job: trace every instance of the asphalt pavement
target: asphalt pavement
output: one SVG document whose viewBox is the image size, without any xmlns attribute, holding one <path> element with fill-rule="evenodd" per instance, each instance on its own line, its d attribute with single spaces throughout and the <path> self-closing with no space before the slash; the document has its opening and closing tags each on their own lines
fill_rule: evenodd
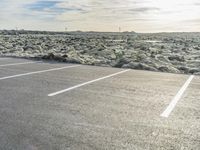
<svg viewBox="0 0 200 150">
<path fill-rule="evenodd" d="M 0 57 L 0 150 L 119 150 L 123 149 L 130 150 L 185 150 L 200 150 L 200 76 L 193 76 L 187 75 L 125 69 L 82 65 L 42 61 L 38 61 L 15 58 L 4 58 Z M 169 107 L 170 109 L 168 115 L 164 116 L 161 114 Z"/>
</svg>

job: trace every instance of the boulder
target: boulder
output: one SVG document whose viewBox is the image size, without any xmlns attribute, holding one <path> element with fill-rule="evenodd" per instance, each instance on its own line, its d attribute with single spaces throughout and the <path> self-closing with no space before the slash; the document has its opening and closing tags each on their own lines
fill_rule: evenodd
<svg viewBox="0 0 200 150">
<path fill-rule="evenodd" d="M 118 59 L 114 65 L 112 66 L 116 67 L 120 67 L 119 68 L 126 64 L 128 64 L 131 60 L 123 57 L 119 59 Z"/>
<path fill-rule="evenodd" d="M 179 68 L 177 69 L 184 73 L 189 73 L 189 68 L 185 66 L 176 67 Z"/>
<path fill-rule="evenodd" d="M 159 69 L 157 70 L 164 72 L 176 73 L 180 73 L 180 71 L 174 67 L 172 66 L 162 66 L 157 68 Z"/>
<path fill-rule="evenodd" d="M 121 67 L 125 68 L 129 68 L 134 69 L 144 70 L 157 71 L 157 69 L 151 66 L 149 66 L 146 64 L 141 63 L 137 62 L 131 62 L 128 64 L 126 64 Z"/>
<path fill-rule="evenodd" d="M 50 53 L 48 54 L 43 56 L 42 59 L 54 60 L 62 62 L 65 62 L 66 60 L 63 56 L 56 54 Z"/>
<path fill-rule="evenodd" d="M 193 74 L 199 72 L 200 72 L 200 69 L 198 68 L 190 68 L 189 71 L 189 73 Z"/>
<path fill-rule="evenodd" d="M 171 55 L 173 56 L 169 56 L 168 59 L 171 61 L 179 61 L 184 62 L 185 60 L 184 56 L 176 55 Z"/>
<path fill-rule="evenodd" d="M 200 75 L 200 72 L 195 72 L 194 75 Z"/>
</svg>

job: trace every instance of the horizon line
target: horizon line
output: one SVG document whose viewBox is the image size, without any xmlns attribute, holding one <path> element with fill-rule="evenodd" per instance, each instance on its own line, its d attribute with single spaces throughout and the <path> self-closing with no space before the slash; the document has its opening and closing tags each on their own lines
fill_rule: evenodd
<svg viewBox="0 0 200 150">
<path fill-rule="evenodd" d="M 41 30 L 25 29 L 0 29 L 0 31 L 22 31 L 37 32 L 48 32 L 57 33 L 55 32 L 63 33 L 78 32 L 89 33 L 93 33 L 91 32 L 96 33 L 139 33 L 143 34 L 148 33 L 200 33 L 200 31 L 166 31 L 150 32 L 145 32 L 129 31 L 123 31 L 119 32 L 115 31 L 97 31 L 93 30 L 95 31 L 90 30 L 92 31 L 76 30 L 70 30 L 66 31 L 62 30 L 64 31 L 54 30 Z"/>
</svg>

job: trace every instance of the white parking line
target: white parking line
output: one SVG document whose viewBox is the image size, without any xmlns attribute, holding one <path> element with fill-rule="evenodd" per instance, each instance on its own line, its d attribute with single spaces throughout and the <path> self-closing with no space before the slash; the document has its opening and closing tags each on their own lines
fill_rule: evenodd
<svg viewBox="0 0 200 150">
<path fill-rule="evenodd" d="M 61 94 L 68 91 L 78 88 L 82 86 L 90 84 L 101 80 L 115 76 L 119 74 L 125 73 L 126 72 L 130 70 L 131 69 L 127 69 L 127 70 L 122 71 L 112 74 L 99 78 L 93 80 L 83 83 L 77 85 L 63 90 L 59 91 L 49 94 L 48 95 L 49 97 L 56 96 L 56 95 Z"/>
<path fill-rule="evenodd" d="M 181 98 L 183 94 L 193 79 L 194 77 L 194 75 L 191 75 L 181 88 L 176 95 L 172 100 L 168 106 L 165 110 L 160 116 L 162 117 L 166 117 L 167 118 L 175 107 L 177 103 Z"/>
<path fill-rule="evenodd" d="M 13 78 L 24 76 L 36 74 L 48 72 L 60 70 L 70 68 L 77 67 L 81 65 L 71 65 L 73 66 L 69 66 L 58 68 L 56 68 L 45 70 L 40 71 L 30 72 L 27 73 L 14 75 L 5 77 L 1 77 L 0 80 L 10 79 Z"/>
<path fill-rule="evenodd" d="M 5 60 L 10 59 L 12 58 L 0 58 L 0 60 Z"/>
<path fill-rule="evenodd" d="M 22 65 L 26 64 L 30 64 L 39 63 L 43 61 L 34 61 L 36 62 L 31 62 L 17 63 L 13 63 L 0 65 L 0 67 L 11 66 Z"/>
</svg>

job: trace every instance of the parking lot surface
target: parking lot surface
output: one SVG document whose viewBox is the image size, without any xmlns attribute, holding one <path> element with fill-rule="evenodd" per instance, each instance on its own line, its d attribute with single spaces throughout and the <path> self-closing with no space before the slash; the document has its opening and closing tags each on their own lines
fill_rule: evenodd
<svg viewBox="0 0 200 150">
<path fill-rule="evenodd" d="M 13 58 L 0 58 L 0 149 L 5 150 L 84 150 L 126 149 L 135 150 L 176 149 L 180 150 L 187 149 L 200 150 L 200 76 L 194 76 L 193 78 L 189 75 L 165 73 L 124 69 L 71 64 Z M 168 116 L 163 117 L 162 114 L 177 95 L 179 92 L 180 96 Z M 180 91 L 189 78 L 191 78 L 184 90 Z"/>
</svg>

